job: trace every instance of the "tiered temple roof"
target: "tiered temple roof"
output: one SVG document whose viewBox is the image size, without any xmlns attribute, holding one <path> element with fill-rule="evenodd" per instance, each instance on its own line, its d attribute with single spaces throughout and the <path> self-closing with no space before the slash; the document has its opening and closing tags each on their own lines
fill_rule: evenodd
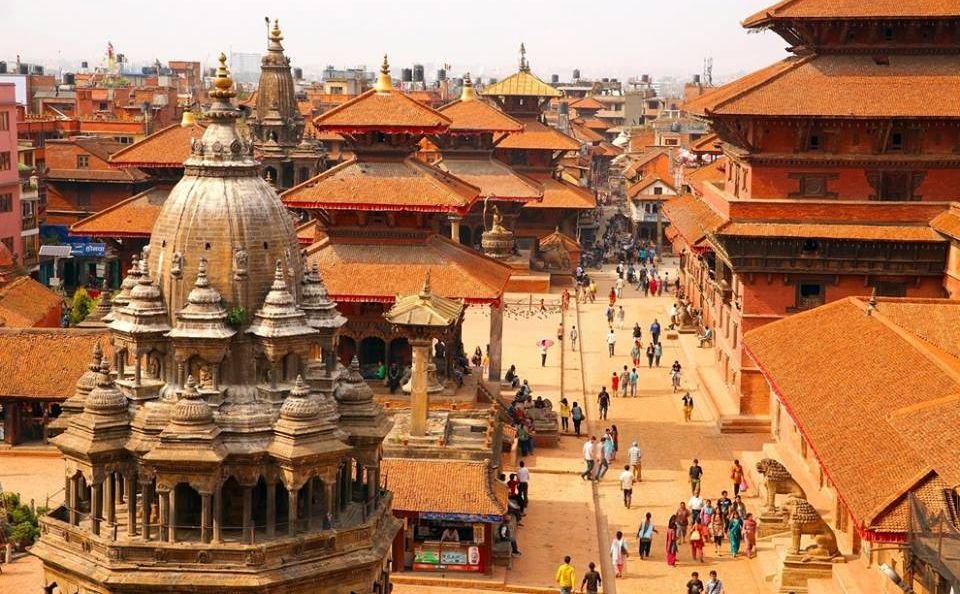
<svg viewBox="0 0 960 594">
<path fill-rule="evenodd" d="M 170 188 L 165 186 L 157 186 L 137 194 L 71 225 L 69 234 L 79 236 L 125 238 L 149 238 L 157 218 L 170 192 Z"/>
</svg>

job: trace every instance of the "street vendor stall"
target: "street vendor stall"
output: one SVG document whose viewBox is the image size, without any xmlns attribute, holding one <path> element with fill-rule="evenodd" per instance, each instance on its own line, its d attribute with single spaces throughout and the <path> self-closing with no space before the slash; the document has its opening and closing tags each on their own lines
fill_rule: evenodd
<svg viewBox="0 0 960 594">
<path fill-rule="evenodd" d="M 492 470 L 487 462 L 436 459 L 388 459 L 382 461 L 384 487 L 393 492 L 393 511 L 395 516 L 403 520 L 405 527 L 394 541 L 395 571 L 404 570 L 439 572 L 488 572 L 492 569 L 493 535 L 503 521 L 507 506 L 507 488 L 494 478 Z"/>
</svg>

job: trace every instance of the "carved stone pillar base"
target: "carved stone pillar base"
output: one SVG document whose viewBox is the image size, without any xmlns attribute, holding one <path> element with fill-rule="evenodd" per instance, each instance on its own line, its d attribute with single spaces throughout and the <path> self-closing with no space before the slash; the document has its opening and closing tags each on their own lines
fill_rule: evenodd
<svg viewBox="0 0 960 594">
<path fill-rule="evenodd" d="M 770 512 L 765 510 L 759 517 L 758 528 L 758 538 L 762 538 L 791 532 L 788 522 L 788 517 L 785 511 Z"/>
<path fill-rule="evenodd" d="M 787 554 L 783 562 L 783 566 L 779 580 L 779 592 L 783 594 L 795 593 L 800 594 L 808 592 L 807 580 L 812 579 L 831 579 L 833 562 L 829 560 L 817 559 L 804 560 L 803 555 Z"/>
</svg>

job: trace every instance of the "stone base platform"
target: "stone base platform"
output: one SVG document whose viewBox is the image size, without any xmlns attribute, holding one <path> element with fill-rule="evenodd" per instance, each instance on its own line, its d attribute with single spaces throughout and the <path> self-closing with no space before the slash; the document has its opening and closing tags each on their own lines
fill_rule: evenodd
<svg viewBox="0 0 960 594">
<path fill-rule="evenodd" d="M 778 591 L 782 594 L 804 594 L 809 592 L 808 579 L 832 579 L 834 562 L 823 559 L 813 559 L 804 561 L 804 555 L 787 554 L 783 561 L 783 567 L 778 582 L 779 587 Z"/>
<path fill-rule="evenodd" d="M 785 513 L 778 513 L 764 512 L 759 516 L 758 531 L 758 538 L 764 538 L 789 533 L 790 529 Z"/>
</svg>

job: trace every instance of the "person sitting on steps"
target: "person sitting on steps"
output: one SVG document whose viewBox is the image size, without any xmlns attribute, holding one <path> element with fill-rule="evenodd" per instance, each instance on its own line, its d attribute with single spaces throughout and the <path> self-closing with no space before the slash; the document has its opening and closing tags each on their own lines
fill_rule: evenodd
<svg viewBox="0 0 960 594">
<path fill-rule="evenodd" d="M 705 343 L 706 343 L 712 346 L 713 339 L 713 335 L 712 331 L 709 326 L 706 326 L 703 333 L 698 335 L 699 344 L 699 348 L 703 348 Z"/>
</svg>

